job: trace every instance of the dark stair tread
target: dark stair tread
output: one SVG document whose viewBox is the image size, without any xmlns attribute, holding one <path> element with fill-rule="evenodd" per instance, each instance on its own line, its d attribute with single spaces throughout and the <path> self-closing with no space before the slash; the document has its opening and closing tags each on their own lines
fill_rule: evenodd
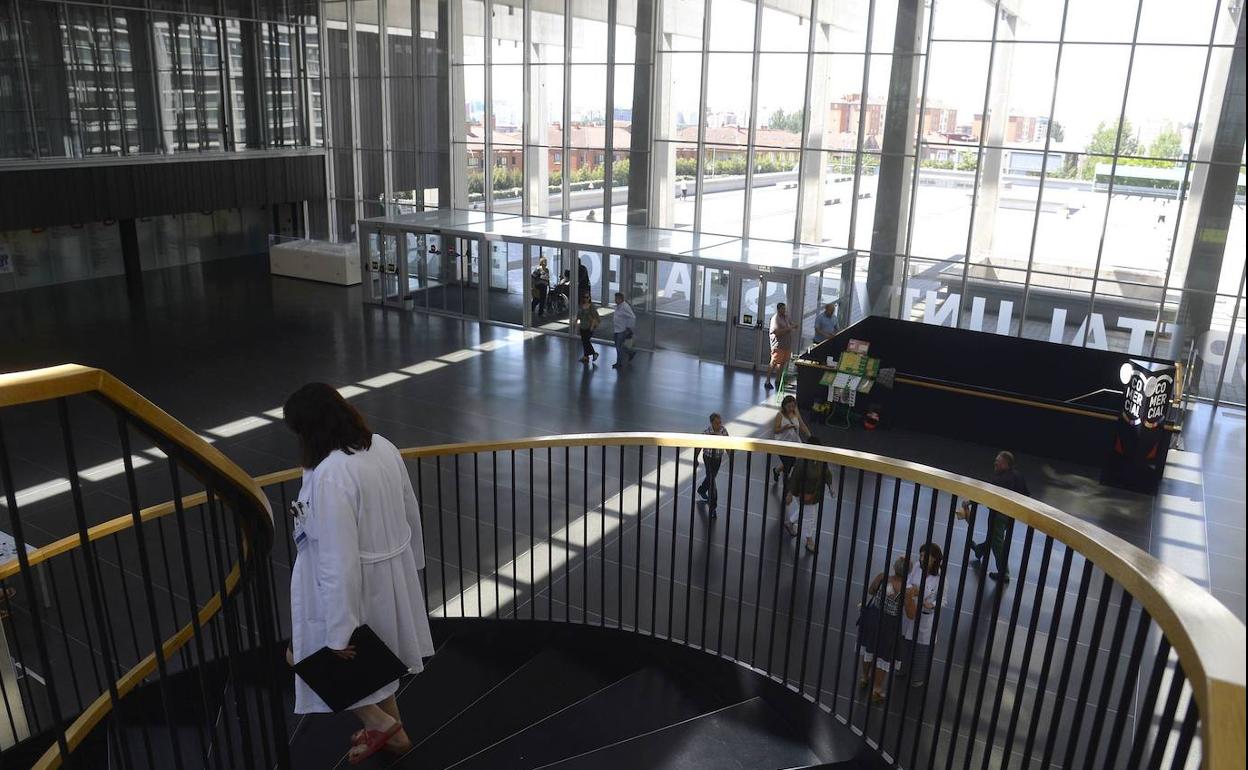
<svg viewBox="0 0 1248 770">
<path fill-rule="evenodd" d="M 684 721 L 726 705 L 725 701 L 690 682 L 678 672 L 667 672 L 655 666 L 648 666 L 588 697 L 455 765 L 455 770 L 493 770 L 506 767 L 512 770 L 529 770 Z"/>
<path fill-rule="evenodd" d="M 510 638 L 500 642 L 500 632 L 477 632 L 454 635 L 443 644 L 421 673 L 401 685 L 398 702 L 405 729 L 414 744 L 418 744 L 446 725 L 455 721 L 457 716 L 531 659 L 537 649 L 535 640 Z M 301 770 L 331 769 L 346 754 L 350 735 L 361 727 L 353 714 L 344 712 L 339 714 L 311 715 L 301 721 L 290 747 L 292 766 Z M 384 751 L 369 766 L 384 766 Z"/>
<path fill-rule="evenodd" d="M 413 739 L 417 746 L 396 767 L 435 770 L 446 768 L 607 687 L 637 670 L 640 665 L 633 656 L 618 654 L 609 647 L 580 649 L 552 642 L 513 673 L 423 742 Z"/>
<path fill-rule="evenodd" d="M 748 700 L 702 716 L 584 754 L 544 766 L 546 770 L 716 770 L 768 770 L 818 764 L 820 760 L 783 719 L 760 697 Z"/>
</svg>

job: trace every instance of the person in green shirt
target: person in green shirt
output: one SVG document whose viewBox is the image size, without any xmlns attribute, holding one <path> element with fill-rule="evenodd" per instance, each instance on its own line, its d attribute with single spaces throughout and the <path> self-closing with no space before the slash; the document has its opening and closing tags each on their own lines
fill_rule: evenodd
<svg viewBox="0 0 1248 770">
<path fill-rule="evenodd" d="M 583 356 L 579 359 L 581 363 L 588 363 L 592 360 L 597 361 L 598 354 L 592 343 L 592 334 L 601 321 L 599 315 L 589 296 L 583 296 L 577 315 L 577 325 L 581 340 L 583 352 Z"/>
</svg>

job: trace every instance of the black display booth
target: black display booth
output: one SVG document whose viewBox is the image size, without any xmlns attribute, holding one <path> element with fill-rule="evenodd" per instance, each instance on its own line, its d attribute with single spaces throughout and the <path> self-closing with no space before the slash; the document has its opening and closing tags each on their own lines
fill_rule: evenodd
<svg viewBox="0 0 1248 770">
<path fill-rule="evenodd" d="M 897 372 L 892 389 L 875 386 L 870 393 L 858 395 L 858 409 L 880 406 L 882 427 L 896 426 L 1102 468 L 1105 482 L 1142 491 L 1155 491 L 1175 427 L 1168 419 L 1177 387 L 1174 362 L 1105 351 L 879 317 L 868 317 L 803 353 L 798 360 L 798 404 L 806 410 L 828 399 L 828 387 L 819 383 L 828 371 L 827 358 L 838 359 L 852 339 L 870 342 L 869 355 Z"/>
</svg>

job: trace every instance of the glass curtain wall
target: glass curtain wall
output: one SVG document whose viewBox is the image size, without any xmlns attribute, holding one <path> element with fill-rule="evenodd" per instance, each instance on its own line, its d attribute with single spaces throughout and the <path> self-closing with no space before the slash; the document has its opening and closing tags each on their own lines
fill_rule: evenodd
<svg viewBox="0 0 1248 770">
<path fill-rule="evenodd" d="M 450 0 L 451 167 L 453 171 L 453 205 L 457 208 L 603 222 L 626 222 L 636 88 L 647 95 L 650 81 L 647 51 L 638 62 L 637 14 L 653 13 L 651 1 L 622 0 Z"/>
<path fill-rule="evenodd" d="M 30 0 L 8 0 L 0 5 L 0 159 L 81 158 L 310 146 L 321 144 L 319 65 L 319 8 L 315 0 L 280 2 L 273 0 L 166 0 L 151 3 L 149 9 Z"/>
<path fill-rule="evenodd" d="M 325 87 L 324 110 L 328 117 L 324 140 L 329 152 L 330 237 L 340 241 L 353 241 L 358 219 L 434 208 L 448 203 L 449 138 L 446 134 L 448 96 L 446 31 L 438 0 L 322 0 L 325 43 L 323 78 Z"/>
</svg>

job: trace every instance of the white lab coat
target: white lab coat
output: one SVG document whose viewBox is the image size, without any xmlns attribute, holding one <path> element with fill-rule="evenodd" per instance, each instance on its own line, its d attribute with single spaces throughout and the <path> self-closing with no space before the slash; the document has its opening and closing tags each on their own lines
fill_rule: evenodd
<svg viewBox="0 0 1248 770">
<path fill-rule="evenodd" d="M 324 647 L 345 649 L 354 630 L 366 623 L 413 673 L 423 670 L 423 658 L 435 653 L 418 572 L 425 562 L 419 509 L 405 465 L 393 443 L 374 433 L 370 449 L 347 454 L 337 449 L 305 474 L 298 499 L 306 512 L 295 528 L 298 551 L 291 578 L 292 651 L 296 662 Z M 297 675 L 295 713 L 319 713 L 333 710 Z M 360 706 L 380 702 L 397 691 L 397 681 L 354 704 Z"/>
</svg>

